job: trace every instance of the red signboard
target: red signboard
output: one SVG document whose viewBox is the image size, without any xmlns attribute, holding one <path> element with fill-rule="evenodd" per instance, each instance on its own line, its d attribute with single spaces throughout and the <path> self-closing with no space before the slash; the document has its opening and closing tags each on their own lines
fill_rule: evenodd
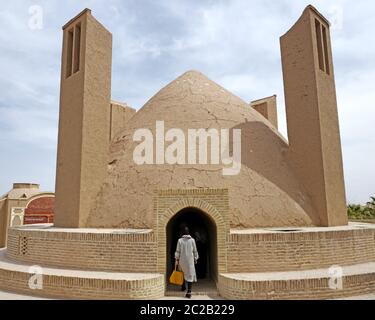
<svg viewBox="0 0 375 320">
<path fill-rule="evenodd" d="M 24 224 L 32 224 L 49 223 L 53 223 L 54 211 L 54 203 L 55 197 L 41 197 L 31 201 L 25 210 L 24 220 Z"/>
</svg>

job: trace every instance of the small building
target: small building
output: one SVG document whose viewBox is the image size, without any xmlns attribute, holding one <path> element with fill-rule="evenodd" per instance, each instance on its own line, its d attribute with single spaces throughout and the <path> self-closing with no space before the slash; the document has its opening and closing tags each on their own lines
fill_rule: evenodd
<svg viewBox="0 0 375 320">
<path fill-rule="evenodd" d="M 54 209 L 54 200 L 55 198 L 54 193 L 40 191 L 39 184 L 27 183 L 14 183 L 12 189 L 4 195 L 0 197 L 0 247 L 5 247 L 6 243 L 8 228 L 11 227 L 40 223 L 53 223 Z"/>
</svg>

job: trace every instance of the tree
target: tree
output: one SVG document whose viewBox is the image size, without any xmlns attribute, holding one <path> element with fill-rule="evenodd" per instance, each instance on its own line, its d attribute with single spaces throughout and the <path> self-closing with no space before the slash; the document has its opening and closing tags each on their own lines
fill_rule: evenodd
<svg viewBox="0 0 375 320">
<path fill-rule="evenodd" d="M 348 215 L 349 219 L 354 219 L 358 220 L 365 219 L 375 219 L 375 197 L 370 197 L 370 201 L 366 203 L 366 205 L 365 206 L 357 204 L 349 204 L 347 208 Z"/>
<path fill-rule="evenodd" d="M 347 209 L 349 219 L 361 219 L 361 217 L 363 214 L 363 209 L 361 205 L 355 204 L 349 204 Z"/>
<path fill-rule="evenodd" d="M 373 210 L 375 210 L 375 197 L 370 197 L 371 201 L 369 202 L 367 202 L 366 206 L 372 209 Z"/>
</svg>

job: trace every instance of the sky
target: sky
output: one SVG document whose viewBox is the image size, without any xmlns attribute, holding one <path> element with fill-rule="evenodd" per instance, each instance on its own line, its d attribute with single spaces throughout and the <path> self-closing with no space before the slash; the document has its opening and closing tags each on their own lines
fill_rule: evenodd
<svg viewBox="0 0 375 320">
<path fill-rule="evenodd" d="M 371 0 L 343 0 L 261 0 L 210 1 L 206 0 L 109 0 L 105 1 L 49 0 L 18 0 L 3 2 L 0 7 L 0 195 L 10 190 L 13 182 L 31 182 L 40 183 L 43 190 L 54 191 L 55 178 L 62 33 L 61 28 L 67 21 L 85 8 L 90 8 L 93 14 L 113 35 L 112 98 L 138 109 L 161 88 L 188 70 L 198 70 L 247 102 L 272 95 L 277 93 L 279 125 L 281 133 L 287 137 L 279 39 L 294 23 L 308 4 L 312 4 L 332 22 L 331 30 L 347 198 L 349 203 L 364 203 L 375 194 L 375 172 L 374 168 L 375 150 L 375 43 L 374 39 L 375 23 L 375 2 Z"/>
</svg>

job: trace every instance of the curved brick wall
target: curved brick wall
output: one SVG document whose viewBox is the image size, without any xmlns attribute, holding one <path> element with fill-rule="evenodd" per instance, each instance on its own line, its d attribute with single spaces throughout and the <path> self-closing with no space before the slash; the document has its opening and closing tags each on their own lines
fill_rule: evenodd
<svg viewBox="0 0 375 320">
<path fill-rule="evenodd" d="M 334 228 L 307 228 L 300 232 L 287 233 L 283 232 L 267 231 L 258 232 L 254 230 L 246 231 L 233 231 L 227 237 L 227 242 L 223 244 L 226 251 L 228 264 L 224 272 L 233 273 L 248 272 L 295 271 L 329 267 L 333 265 L 350 265 L 371 262 L 375 261 L 375 224 L 364 227 L 357 225 L 353 226 Z M 77 229 L 39 228 L 22 227 L 9 230 L 7 257 L 19 261 L 30 262 L 38 264 L 86 270 L 104 270 L 122 272 L 158 272 L 157 264 L 158 258 L 158 243 L 153 230 L 135 231 Z"/>
<path fill-rule="evenodd" d="M 310 279 L 297 279 L 261 281 L 248 281 L 241 277 L 238 279 L 225 275 L 220 275 L 218 288 L 221 296 L 227 299 L 236 300 L 276 300 L 295 299 L 299 300 L 316 299 L 335 299 L 347 297 L 353 297 L 370 294 L 374 294 L 375 290 L 375 272 L 370 272 L 365 274 L 350 275 L 342 277 L 342 290 L 334 290 L 329 287 L 329 279 L 325 277 Z"/>
<path fill-rule="evenodd" d="M 344 227 L 330 228 L 305 228 L 297 232 L 287 232 L 271 230 L 232 230 L 226 239 L 225 249 L 227 253 L 228 265 L 227 271 L 219 274 L 218 289 L 223 297 L 233 299 L 267 299 L 310 298 L 315 297 L 326 298 L 373 293 L 375 286 L 375 225 L 358 225 Z M 67 295 L 79 298 L 109 298 L 113 297 L 129 299 L 156 298 L 164 295 L 164 275 L 157 272 L 158 250 L 157 240 L 152 230 L 125 230 L 61 229 L 41 226 L 10 228 L 6 257 L 11 260 L 0 271 L 0 286 L 6 290 L 18 290 L 26 293 L 25 280 L 28 276 L 26 271 L 21 271 L 8 266 L 15 260 L 24 263 L 59 267 L 46 275 L 46 291 L 40 294 L 51 296 L 60 296 L 59 287 L 71 288 Z M 334 265 L 340 265 L 353 271 L 344 278 L 345 291 L 333 292 L 327 288 L 327 277 L 314 275 L 318 268 L 328 268 Z M 108 279 L 97 277 L 95 270 L 129 273 L 123 279 Z M 74 276 L 72 271 L 66 276 L 55 276 L 60 272 L 58 268 L 77 269 L 79 273 L 94 270 L 95 276 Z M 296 279 L 281 278 L 270 281 L 266 278 L 275 271 L 289 271 L 297 275 Z M 156 276 L 148 281 L 143 279 L 132 281 L 134 274 L 151 273 Z M 301 273 L 297 270 L 305 270 L 309 274 L 313 273 L 313 278 L 307 276 L 300 279 Z M 260 273 L 265 273 L 264 279 L 256 280 Z M 150 287 L 155 294 L 148 297 Z M 96 288 L 108 288 L 102 292 Z"/>
<path fill-rule="evenodd" d="M 45 265 L 86 270 L 99 270 L 123 272 L 157 272 L 157 245 L 153 231 L 133 231 L 82 229 L 79 230 L 36 227 L 22 227 L 15 229 L 10 229 L 8 236 L 7 257 L 14 260 L 33 263 L 40 265 Z"/>
<path fill-rule="evenodd" d="M 310 229 L 306 228 L 301 232 L 286 233 L 284 232 L 268 232 L 257 233 L 253 231 L 248 233 L 244 232 L 231 233 L 229 237 L 228 246 L 228 272 L 232 273 L 239 272 L 260 272 L 306 270 L 311 269 L 329 267 L 333 265 L 350 265 L 375 261 L 375 225 L 368 225 L 365 227 L 358 226 L 352 226 L 332 228 L 314 228 Z"/>
<path fill-rule="evenodd" d="M 3 255 L 4 251 L 0 251 L 0 289 L 3 290 L 31 295 L 56 298 L 85 299 L 157 299 L 164 296 L 164 277 L 162 274 L 148 273 L 113 273 L 93 271 L 88 271 L 61 269 L 57 268 L 53 269 L 46 267 L 42 268 L 42 287 L 39 289 L 30 289 L 29 282 L 34 275 L 34 271 L 30 269 L 30 264 L 20 264 L 7 260 Z"/>
</svg>

